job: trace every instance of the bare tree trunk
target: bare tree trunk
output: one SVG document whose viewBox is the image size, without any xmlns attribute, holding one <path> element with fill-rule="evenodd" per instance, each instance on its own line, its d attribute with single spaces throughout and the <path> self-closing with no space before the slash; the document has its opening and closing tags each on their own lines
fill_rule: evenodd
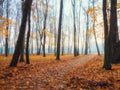
<svg viewBox="0 0 120 90">
<path fill-rule="evenodd" d="M 19 46 L 22 46 L 22 42 L 24 39 L 26 29 L 26 25 L 28 13 L 31 7 L 32 1 L 33 0 L 25 0 L 25 7 L 24 8 L 22 20 L 20 30 L 17 42 L 14 53 L 12 59 L 12 60 L 10 64 L 11 68 L 13 66 L 17 66 L 19 55 L 20 57 L 20 50 L 23 49 Z"/>
<path fill-rule="evenodd" d="M 93 32 L 95 40 L 96 47 L 97 49 L 98 55 L 100 55 L 100 51 L 98 46 L 96 34 L 95 29 L 95 20 L 93 20 Z M 95 10 L 93 10 L 93 18 L 95 18 Z M 94 0 L 93 1 L 93 9 L 94 7 Z"/>
<path fill-rule="evenodd" d="M 22 48 L 20 54 L 20 62 L 24 62 L 24 45 L 25 43 L 23 39 L 22 46 L 21 45 Z M 24 39 L 25 39 L 25 38 L 24 37 Z"/>
<path fill-rule="evenodd" d="M 89 16 L 87 14 L 87 18 L 86 31 L 86 35 L 85 48 L 85 55 L 89 54 L 88 53 L 88 35 L 87 31 L 89 28 Z"/>
<path fill-rule="evenodd" d="M 57 47 L 57 51 L 56 60 L 60 60 L 60 49 L 61 37 L 61 32 L 62 20 L 63 7 L 63 0 L 61 0 L 60 4 L 60 8 L 59 19 L 59 23 L 58 32 L 58 36 Z"/>
<path fill-rule="evenodd" d="M 36 30 L 36 42 L 37 50 L 36 54 L 39 55 L 39 52 L 38 41 L 37 28 Z"/>
<path fill-rule="evenodd" d="M 5 38 L 5 55 L 7 58 L 8 54 L 8 35 L 6 35 Z M 6 9 L 7 13 L 7 18 L 9 18 L 9 14 L 8 16 L 9 12 L 8 14 L 9 10 L 8 11 L 9 7 L 8 4 L 9 6 L 8 2 L 9 4 L 8 0 L 7 1 L 7 11 Z M 7 32 L 8 34 L 9 25 L 9 23 L 7 27 L 6 25 Z"/>
<path fill-rule="evenodd" d="M 29 40 L 30 36 L 31 24 L 30 18 L 31 16 L 31 12 L 29 10 L 28 15 L 28 30 L 27 37 L 26 50 L 26 63 L 29 64 L 30 64 L 29 55 Z M 31 9 L 30 8 L 30 10 L 31 10 Z"/>
<path fill-rule="evenodd" d="M 56 30 L 56 24 L 54 20 L 54 53 L 56 57 L 56 45 L 57 41 Z"/>
<path fill-rule="evenodd" d="M 47 5 L 44 15 L 44 19 L 43 32 L 43 57 L 47 56 L 46 55 L 45 50 L 46 39 L 46 35 L 45 31 L 46 27 L 46 23 L 48 12 L 48 0 L 46 0 L 46 7 Z"/>
<path fill-rule="evenodd" d="M 111 12 L 110 17 L 110 60 L 112 63 L 116 63 L 115 59 L 113 59 L 117 57 L 114 57 L 114 56 L 116 52 L 114 46 L 117 41 L 118 43 L 119 38 L 118 33 L 117 20 L 117 6 L 116 8 L 117 4 L 117 0 L 111 0 L 111 9 L 110 14 Z"/>
<path fill-rule="evenodd" d="M 75 12 L 76 8 L 75 7 L 76 3 L 75 0 L 72 1 L 73 13 L 74 23 L 73 27 L 74 25 L 74 56 L 77 56 L 77 41 L 76 38 L 77 40 L 76 34 L 77 36 L 76 31 L 76 25 L 75 21 L 76 23 L 75 16 L 76 15 Z"/>
<path fill-rule="evenodd" d="M 104 30 L 105 42 L 104 40 L 105 45 L 104 50 L 104 63 L 103 68 L 107 69 L 105 70 L 110 70 L 111 69 L 110 58 L 110 53 L 109 48 L 110 50 L 109 46 L 110 48 L 109 44 L 109 40 L 108 27 L 107 14 L 106 9 L 107 11 L 106 7 L 107 3 L 107 0 L 103 0 L 103 14 L 104 26 Z"/>
<path fill-rule="evenodd" d="M 24 62 L 24 50 L 25 40 L 25 36 L 23 42 L 22 40 L 22 44 L 21 49 L 22 47 L 20 54 L 20 62 Z M 22 14 L 24 10 L 24 5 L 25 3 L 26 2 L 22 1 Z"/>
<path fill-rule="evenodd" d="M 62 32 L 62 57 L 64 54 L 64 43 L 65 37 L 64 36 L 64 32 Z"/>
</svg>

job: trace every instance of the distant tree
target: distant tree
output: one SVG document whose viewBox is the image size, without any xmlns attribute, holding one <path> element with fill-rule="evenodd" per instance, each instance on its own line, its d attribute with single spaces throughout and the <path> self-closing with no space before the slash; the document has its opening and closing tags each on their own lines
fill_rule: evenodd
<svg viewBox="0 0 120 90">
<path fill-rule="evenodd" d="M 96 33 L 95 28 L 95 20 L 93 20 L 93 32 L 95 40 L 95 42 L 97 50 L 98 55 L 100 55 L 100 51 L 98 45 Z M 93 19 L 95 19 L 96 18 L 95 13 L 95 8 L 94 10 L 95 5 L 94 4 L 95 0 L 93 0 L 92 5 L 93 3 Z"/>
<path fill-rule="evenodd" d="M 5 55 L 7 58 L 8 54 L 8 34 L 5 36 Z M 7 18 L 9 18 L 9 1 L 7 0 L 7 6 L 6 10 Z M 8 33 L 9 25 L 9 23 L 6 27 L 6 32 Z M 8 22 L 8 21 L 7 20 L 7 22 Z"/>
<path fill-rule="evenodd" d="M 54 15 L 54 54 L 56 57 L 57 47 L 57 36 L 56 23 L 56 7 L 54 6 L 54 13 L 53 11 Z M 56 0 L 54 0 L 54 5 L 57 5 L 56 4 Z"/>
<path fill-rule="evenodd" d="M 60 7 L 59 20 L 58 33 L 57 48 L 57 51 L 56 60 L 60 60 L 60 50 L 61 38 L 61 32 L 62 20 L 63 7 L 63 0 L 61 0 L 60 3 Z"/>
<path fill-rule="evenodd" d="M 107 11 L 106 5 L 107 7 L 107 0 L 103 0 L 103 13 L 104 27 L 104 34 L 105 38 L 104 41 L 105 39 L 104 44 L 105 42 L 104 51 L 104 63 L 103 68 L 107 69 L 105 70 L 110 70 L 111 69 L 110 56 L 110 49 L 109 36 L 108 24 L 107 17 L 107 13 L 106 9 Z"/>
<path fill-rule="evenodd" d="M 79 23 L 78 30 L 78 46 L 77 55 L 81 54 L 80 53 L 79 51 L 80 47 L 79 49 L 80 41 L 80 33 L 81 27 L 80 29 L 81 25 L 81 20 L 80 22 L 81 18 L 81 12 L 82 0 L 78 1 L 80 2 L 79 9 L 79 15 L 78 13 L 79 17 L 78 15 L 78 22 L 79 20 L 78 25 Z M 82 38 L 81 37 L 81 39 L 82 39 Z"/>
<path fill-rule="evenodd" d="M 77 56 L 77 39 L 76 41 L 77 37 L 76 34 L 77 36 L 76 31 L 76 21 L 75 16 L 76 18 L 76 12 L 75 14 L 76 8 L 75 9 L 76 5 L 76 0 L 71 0 L 73 9 L 72 12 L 73 10 L 73 16 L 74 24 L 73 22 L 74 32 L 74 56 Z"/>
<path fill-rule="evenodd" d="M 32 4 L 32 0 L 25 0 L 25 5 L 22 18 L 21 27 L 20 25 L 20 30 L 17 42 L 14 53 L 12 59 L 11 64 L 10 62 L 10 67 L 15 66 L 17 66 L 19 55 L 20 57 L 20 52 L 22 48 L 21 45 L 22 47 L 22 43 L 24 39 L 26 29 L 26 25 L 28 14 Z"/>
<path fill-rule="evenodd" d="M 89 42 L 88 44 L 89 40 L 89 37 L 87 32 L 89 29 L 89 15 L 86 13 L 87 14 L 86 19 L 87 19 L 86 24 L 86 34 L 85 38 L 86 36 L 85 45 L 85 55 L 89 54 L 88 53 L 88 51 L 89 45 L 88 47 Z M 90 7 L 89 0 L 88 1 L 88 10 Z"/>
<path fill-rule="evenodd" d="M 5 0 L 0 0 L 0 5 L 2 5 L 4 1 Z"/>
<path fill-rule="evenodd" d="M 46 55 L 45 50 L 46 36 L 46 32 L 45 34 L 46 27 L 46 23 L 48 14 L 48 4 L 49 0 L 45 0 L 46 4 L 45 12 L 44 13 L 44 17 L 43 30 L 43 57 L 47 56 Z"/>
<path fill-rule="evenodd" d="M 64 49 L 65 45 L 64 47 L 65 39 L 65 35 L 63 31 L 62 32 L 62 39 L 61 37 L 62 41 L 61 39 L 62 48 L 61 46 L 62 50 L 62 55 L 64 55 Z"/>
<path fill-rule="evenodd" d="M 3 4 L 4 0 L 0 0 L 0 16 L 4 15 L 3 14 Z"/>
</svg>

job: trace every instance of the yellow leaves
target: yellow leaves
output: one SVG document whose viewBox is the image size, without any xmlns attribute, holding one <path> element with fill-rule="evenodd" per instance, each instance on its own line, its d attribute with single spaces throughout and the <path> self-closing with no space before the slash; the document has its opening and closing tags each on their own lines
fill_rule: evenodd
<svg viewBox="0 0 120 90">
<path fill-rule="evenodd" d="M 87 32 L 88 36 L 89 35 L 93 34 L 93 30 L 91 29 L 90 28 Z"/>
<path fill-rule="evenodd" d="M 0 15 L 0 20 L 6 20 L 6 18 L 5 18 L 1 16 Z"/>
<path fill-rule="evenodd" d="M 8 30 L 2 27 L 1 26 L 0 24 L 0 31 L 1 31 Z"/>
<path fill-rule="evenodd" d="M 0 20 L 2 20 L 4 22 L 0 24 L 1 26 L 1 24 L 5 26 L 9 26 L 7 25 L 12 24 L 16 26 L 17 26 L 17 22 L 16 22 L 11 19 L 5 18 L 1 16 L 0 15 Z"/>
<path fill-rule="evenodd" d="M 0 15 L 0 20 L 2 20 L 2 23 L 0 23 L 0 31 L 2 31 L 2 34 L 6 37 L 8 37 L 8 29 L 7 28 L 9 24 L 10 26 L 10 24 L 15 26 L 16 28 L 17 26 L 17 22 L 15 22 L 11 19 L 5 18 L 1 16 Z"/>
<path fill-rule="evenodd" d="M 6 37 L 8 37 L 8 30 L 3 30 L 3 35 Z"/>
<path fill-rule="evenodd" d="M 87 10 L 86 13 L 87 16 L 89 14 L 89 10 Z"/>
<path fill-rule="evenodd" d="M 49 38 L 53 38 L 53 34 L 48 31 L 49 30 L 43 30 L 42 32 L 46 34 Z"/>
<path fill-rule="evenodd" d="M 86 12 L 87 16 L 90 12 L 91 14 L 94 10 L 94 8 L 89 8 Z"/>
<path fill-rule="evenodd" d="M 94 22 L 98 20 L 97 19 L 96 17 L 92 17 L 92 20 L 90 21 Z"/>
<path fill-rule="evenodd" d="M 99 10 L 99 6 L 97 6 L 93 8 L 89 8 L 86 12 L 86 15 L 90 14 L 91 18 L 92 18 L 91 21 L 93 22 L 97 21 L 97 17 L 98 15 L 96 11 L 97 11 L 98 8 Z M 94 15 L 93 13 L 94 11 Z"/>
<path fill-rule="evenodd" d="M 6 20 L 3 24 L 6 26 L 10 25 L 9 24 L 8 20 L 7 22 Z"/>
<path fill-rule="evenodd" d="M 42 32 L 42 33 L 46 33 L 48 31 L 44 29 Z"/>
<path fill-rule="evenodd" d="M 120 3 L 117 4 L 117 9 L 119 9 L 120 7 Z"/>
</svg>

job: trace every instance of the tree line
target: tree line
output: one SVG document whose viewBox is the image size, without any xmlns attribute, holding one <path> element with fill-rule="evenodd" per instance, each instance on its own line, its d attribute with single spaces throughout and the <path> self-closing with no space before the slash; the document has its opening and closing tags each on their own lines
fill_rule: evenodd
<svg viewBox="0 0 120 90">
<path fill-rule="evenodd" d="M 54 53 L 56 57 L 56 60 L 60 60 L 60 53 L 64 54 L 65 42 L 65 37 L 63 29 L 64 25 L 63 24 L 63 20 L 65 16 L 64 13 L 64 1 L 60 0 L 59 17 L 59 19 L 57 23 L 56 20 L 56 8 L 51 8 L 54 9 L 52 13 L 49 13 L 50 8 L 49 0 L 42 1 L 42 0 L 38 3 L 34 3 L 33 0 L 22 0 L 22 16 L 21 23 L 19 28 L 18 39 L 16 40 L 14 53 L 11 61 L 10 66 L 17 66 L 18 61 L 20 56 L 20 62 L 24 61 L 24 52 L 26 55 L 26 64 L 30 64 L 29 56 L 30 52 L 30 43 L 31 45 L 31 52 L 33 52 L 33 43 L 34 41 L 30 39 L 32 37 L 30 36 L 34 37 L 34 35 L 32 35 L 32 29 L 31 24 L 37 25 L 36 26 L 35 30 L 36 34 L 35 33 L 37 52 L 36 54 L 39 55 L 41 54 L 41 48 L 43 53 L 43 57 L 47 56 L 46 55 L 46 40 L 47 35 L 49 38 L 49 42 L 48 51 L 51 52 L 52 50 L 52 44 L 53 44 L 54 48 Z M 83 1 L 81 0 L 79 2 L 77 5 L 78 1 L 74 0 L 71 0 L 73 20 L 73 43 L 70 47 L 70 43 L 68 40 L 68 49 L 68 53 L 71 53 L 70 48 L 73 44 L 73 52 L 74 56 L 78 56 L 80 54 L 86 54 L 86 55 L 90 53 L 91 45 L 90 46 L 91 35 L 91 31 L 94 37 L 95 43 L 95 44 L 98 55 L 101 55 L 100 51 L 99 46 L 97 39 L 96 22 L 97 24 L 96 15 L 96 11 L 95 11 L 97 7 L 94 5 L 98 2 L 94 0 L 88 0 L 87 8 L 85 8 L 82 4 Z M 118 22 L 117 13 L 117 0 L 110 0 L 109 6 L 107 0 L 102 0 L 103 4 L 102 9 L 103 13 L 103 17 L 104 37 L 104 63 L 103 67 L 107 70 L 111 69 L 111 64 L 114 63 L 119 63 L 120 54 L 119 51 L 120 47 L 119 46 L 119 38 L 118 25 L 117 20 Z M 8 25 L 4 28 L 6 28 L 6 33 L 7 33 L 5 37 L 5 56 L 9 55 L 8 54 L 8 49 L 9 45 L 8 42 L 9 37 L 8 34 L 8 29 L 11 27 Z M 81 27 L 81 10 L 83 10 L 84 15 L 85 13 L 85 19 L 86 29 L 87 30 L 82 32 Z M 48 17 L 51 22 L 49 26 L 50 27 L 50 31 L 48 33 L 47 28 L 48 21 L 47 23 L 47 21 Z M 68 31 L 68 39 L 69 40 L 71 36 L 70 27 L 67 27 Z M 54 42 L 55 43 L 51 43 L 51 41 L 50 37 L 54 37 Z M 4 2 L 4 0 L 0 0 L 0 5 L 2 6 Z M 9 14 L 10 13 L 6 12 L 6 18 L 9 18 Z M 3 15 L 2 9 L 0 12 L 2 17 Z M 7 1 L 7 6 L 9 6 L 9 1 Z M 77 10 L 78 4 L 79 5 L 79 9 Z M 43 15 L 40 14 L 40 12 L 43 12 Z M 31 12 L 33 11 L 37 12 L 35 13 Z M 34 10 L 33 6 L 34 7 L 36 8 Z M 39 28 L 40 29 L 42 30 L 40 32 Z M 43 21 L 41 24 L 41 20 Z M 81 47 L 80 49 L 80 45 L 81 43 Z M 9 21 L 8 24 L 10 24 Z M 80 51 L 81 48 L 81 53 Z"/>
</svg>

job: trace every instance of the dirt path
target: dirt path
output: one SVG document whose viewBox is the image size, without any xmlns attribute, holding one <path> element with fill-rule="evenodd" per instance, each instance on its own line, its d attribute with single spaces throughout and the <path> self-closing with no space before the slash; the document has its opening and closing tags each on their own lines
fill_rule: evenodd
<svg viewBox="0 0 120 90">
<path fill-rule="evenodd" d="M 66 83 L 65 77 L 68 74 L 73 70 L 74 70 L 78 67 L 83 65 L 95 57 L 95 55 L 87 55 L 85 56 L 80 56 L 73 58 L 72 58 L 69 60 L 65 60 L 55 61 L 57 60 L 52 61 L 40 62 L 35 62 L 29 65 L 27 65 L 19 67 L 9 68 L 9 67 L 2 70 L 4 73 L 2 76 L 0 73 L 0 90 L 64 90 L 61 88 L 65 87 L 64 84 L 65 81 Z"/>
<path fill-rule="evenodd" d="M 65 86 L 62 84 L 66 81 L 63 80 L 65 80 L 65 76 L 70 73 L 70 72 L 76 68 L 81 65 L 81 66 L 88 62 L 90 60 L 94 58 L 96 56 L 94 55 L 86 55 L 88 56 L 76 57 L 73 61 L 73 59 L 65 61 L 61 61 L 56 63 L 56 62 L 49 65 L 48 64 L 46 68 L 45 66 L 43 70 L 41 74 L 41 70 L 35 74 L 37 75 L 35 76 L 39 76 L 35 78 L 37 79 L 33 79 L 36 80 L 36 85 L 35 90 L 41 90 L 43 87 L 43 90 L 48 89 L 46 90 L 52 89 L 50 90 L 59 89 Z"/>
</svg>

